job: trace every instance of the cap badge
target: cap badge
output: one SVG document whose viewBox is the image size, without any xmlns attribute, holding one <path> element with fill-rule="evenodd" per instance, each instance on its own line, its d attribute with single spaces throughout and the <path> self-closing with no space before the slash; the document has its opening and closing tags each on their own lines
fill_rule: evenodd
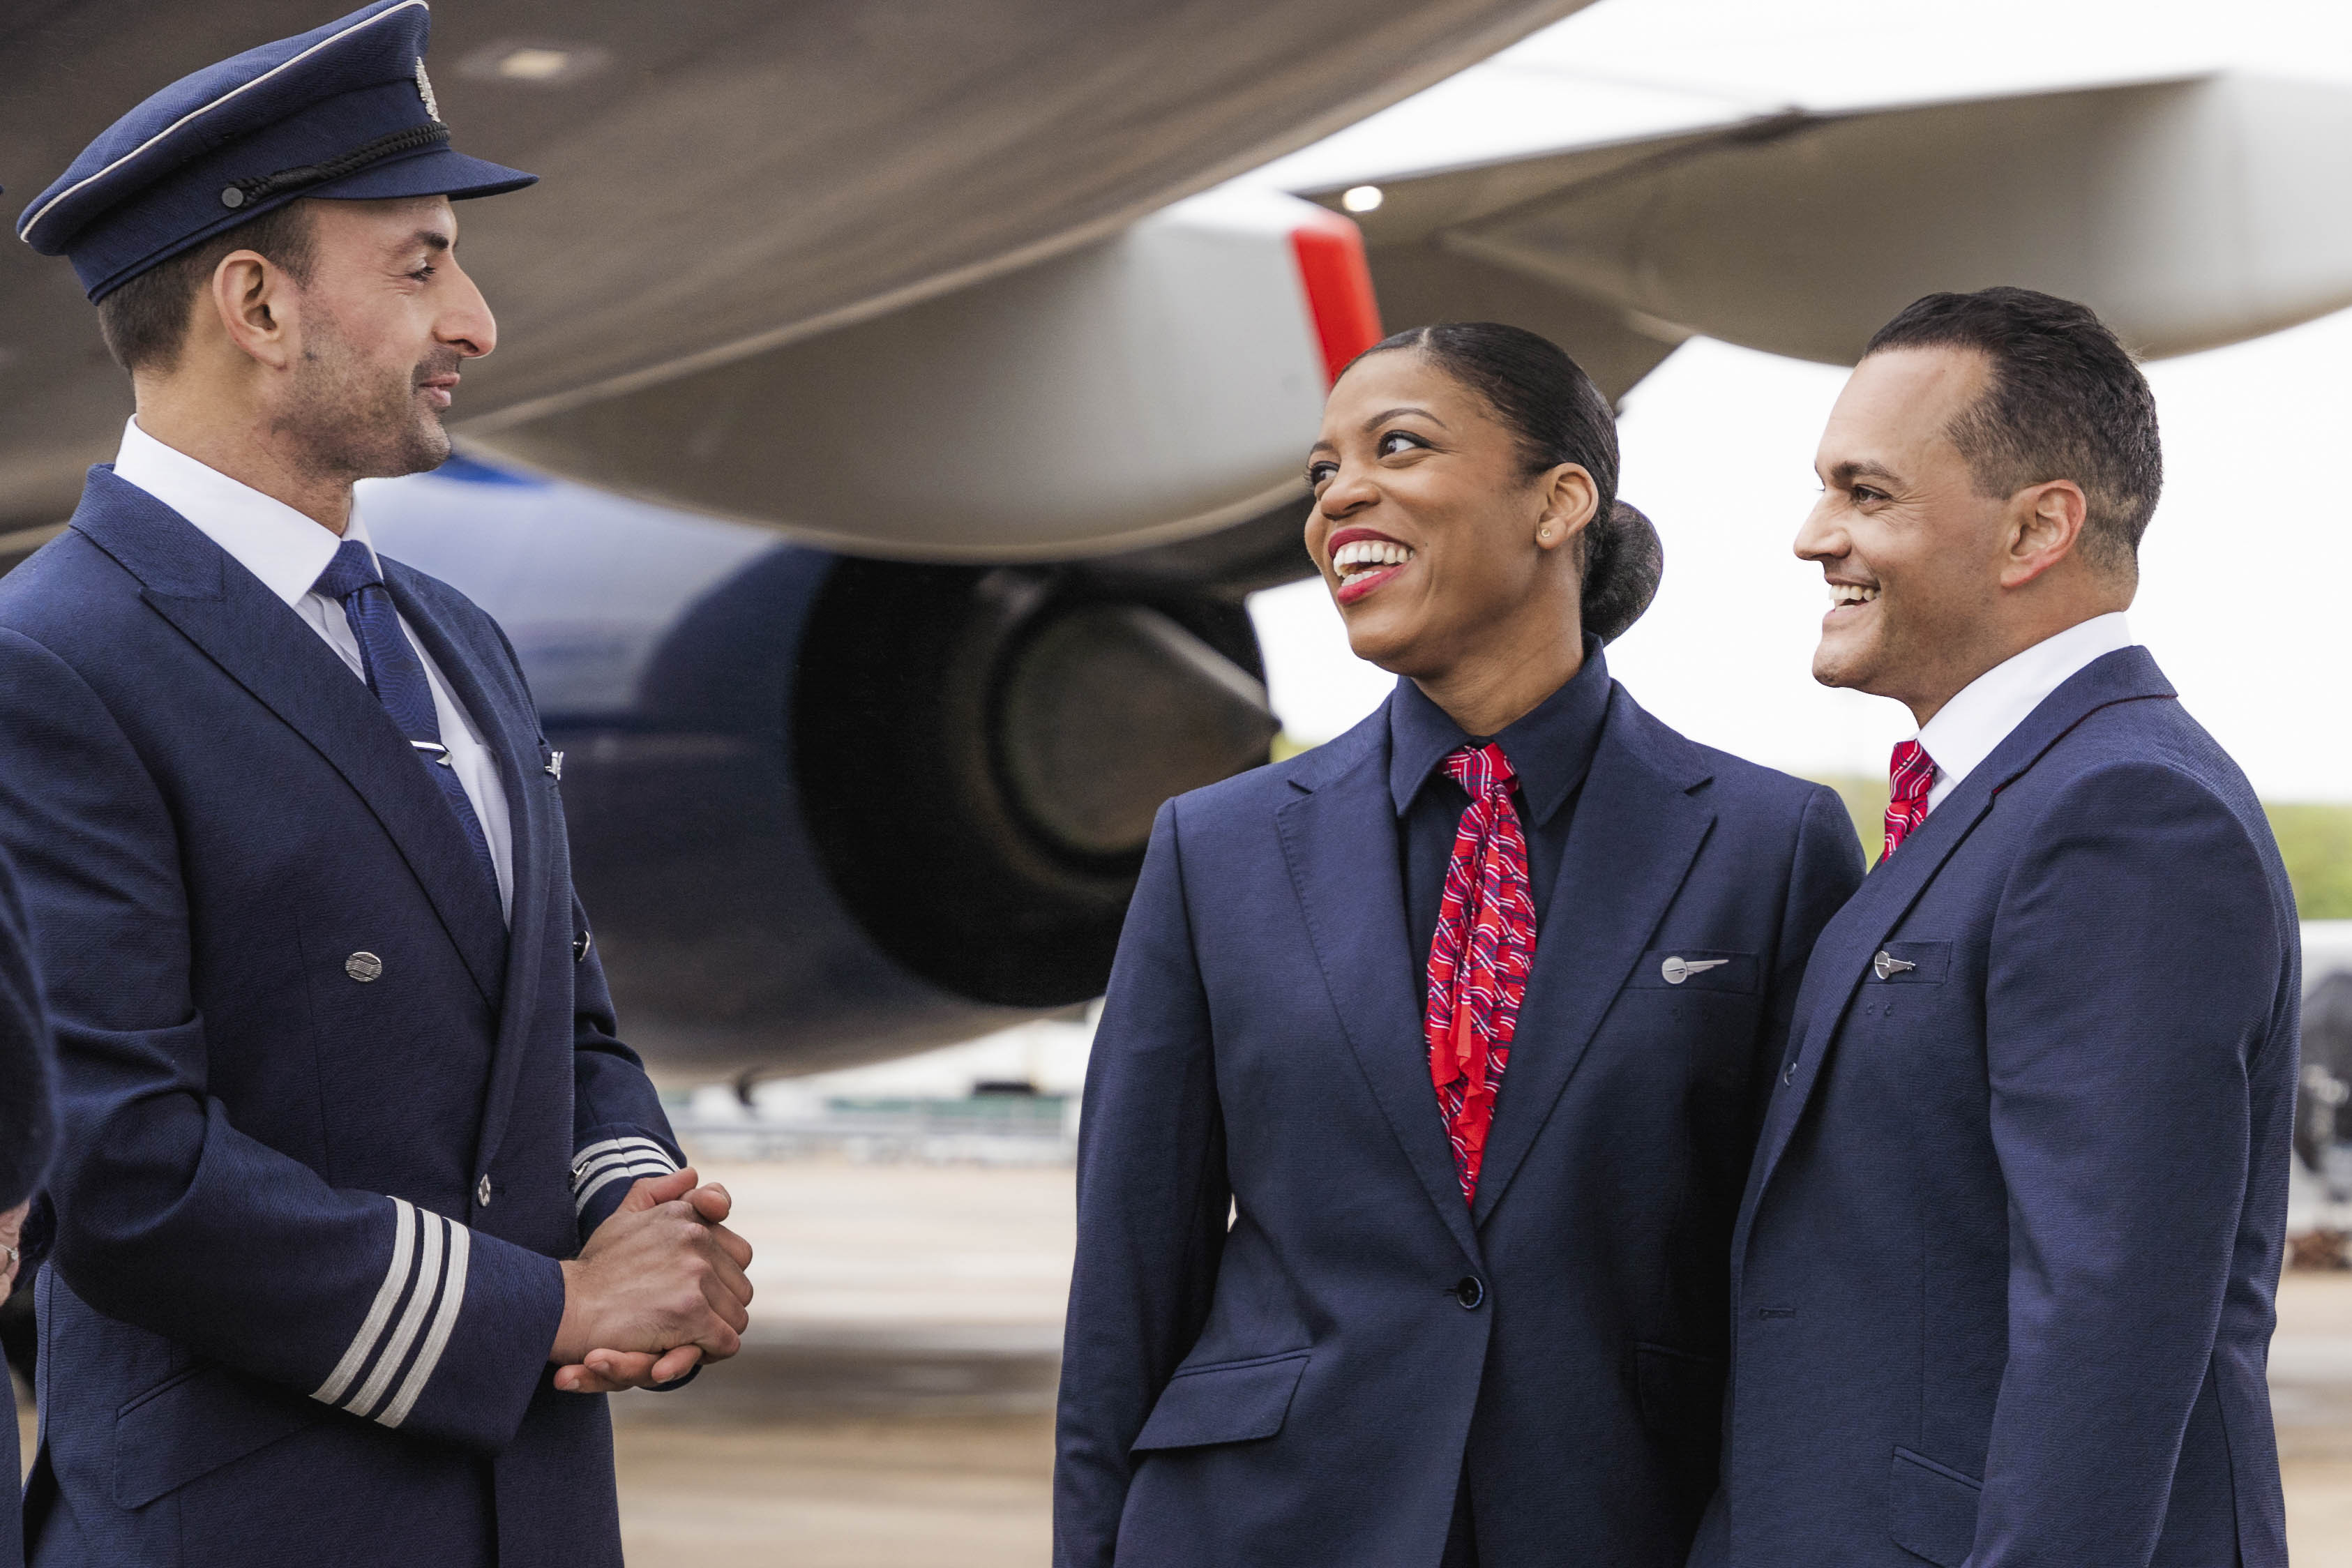
<svg viewBox="0 0 2352 1568">
<path fill-rule="evenodd" d="M 433 89 L 428 77 L 423 57 L 419 56 L 415 60 L 415 81 L 424 106 L 429 117 L 437 121 L 441 118 Z"/>
</svg>

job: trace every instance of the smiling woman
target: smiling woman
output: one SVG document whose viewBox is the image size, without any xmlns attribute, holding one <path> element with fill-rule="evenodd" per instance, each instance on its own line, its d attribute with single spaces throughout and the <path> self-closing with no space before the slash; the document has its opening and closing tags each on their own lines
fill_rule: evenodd
<svg viewBox="0 0 2352 1568">
<path fill-rule="evenodd" d="M 1695 745 L 1652 719 L 1609 677 L 1601 645 L 1648 604 L 1662 556 L 1645 519 L 1617 501 L 1614 418 L 1586 374 L 1552 343 L 1516 328 L 1479 323 L 1406 331 L 1362 354 L 1336 383 L 1310 461 L 1307 541 L 1359 656 L 1402 677 L 1381 709 L 1336 742 L 1171 802 L 1156 822 L 1091 1058 L 1056 1478 L 1057 1563 L 1354 1564 L 1376 1560 L 1536 1568 L 1572 1539 L 1595 1562 L 1680 1568 L 1714 1482 L 1728 1305 L 1727 1257 L 1761 1091 L 1778 1071 L 1791 989 L 1821 927 L 1862 876 L 1854 835 L 1834 794 Z"/>
<path fill-rule="evenodd" d="M 1663 552 L 1648 520 L 1615 498 L 1618 461 L 1612 413 L 1596 386 L 1558 347 L 1527 331 L 1486 322 L 1413 328 L 1368 350 L 1334 390 L 1323 436 L 1310 455 L 1307 477 L 1318 500 L 1307 523 L 1307 545 L 1331 586 L 1358 656 L 1417 679 L 1484 686 L 1494 679 L 1477 658 L 1450 679 L 1427 667 L 1432 658 L 1449 665 L 1472 645 L 1503 649 L 1513 672 L 1491 699 L 1507 709 L 1533 689 L 1555 687 L 1580 663 L 1583 631 L 1612 641 L 1647 608 L 1663 571 Z M 1500 533 L 1524 536 L 1520 549 L 1493 549 Z M 1378 522 L 1361 514 L 1384 502 Z"/>
</svg>

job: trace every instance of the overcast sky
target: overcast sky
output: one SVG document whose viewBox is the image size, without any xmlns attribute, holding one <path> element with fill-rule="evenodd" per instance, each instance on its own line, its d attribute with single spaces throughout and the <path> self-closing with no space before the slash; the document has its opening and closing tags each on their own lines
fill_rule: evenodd
<svg viewBox="0 0 2352 1568">
<path fill-rule="evenodd" d="M 1792 102 L 1823 109 L 2231 66 L 2352 84 L 2352 6 L 2342 0 L 1605 0 L 1484 67 L 1276 166 L 1286 180 L 1433 166 L 1688 122 L 1695 109 L 1745 113 Z M 2352 651 L 2343 604 L 2352 590 L 2352 510 L 2345 477 L 2352 421 L 2352 312 L 2246 344 L 2148 366 L 2167 443 L 2167 490 L 2147 541 L 2133 626 L 2201 719 L 2271 799 L 2352 799 Z M 1658 603 L 1610 653 L 1612 670 L 1653 711 L 1696 738 L 1800 773 L 1876 773 L 1912 722 L 1896 704 L 1815 686 L 1807 667 L 1825 600 L 1819 570 L 1796 562 L 1788 546 L 1817 491 L 1810 458 L 1845 372 L 1695 339 L 1633 391 L 1622 416 L 1623 494 L 1655 518 L 1667 544 L 1667 573 Z M 1307 582 L 1257 599 L 1276 708 L 1296 734 L 1328 739 L 1378 704 L 1390 678 L 1352 659 L 1320 584 Z"/>
</svg>

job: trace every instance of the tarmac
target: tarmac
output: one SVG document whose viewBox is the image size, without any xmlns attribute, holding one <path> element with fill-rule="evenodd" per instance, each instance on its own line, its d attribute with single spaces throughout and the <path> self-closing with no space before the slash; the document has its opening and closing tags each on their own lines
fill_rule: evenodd
<svg viewBox="0 0 2352 1568">
<path fill-rule="evenodd" d="M 1072 1242 L 1071 1173 L 1066 1168 L 993 1168 L 798 1160 L 704 1165 L 737 1196 L 739 1226 L 756 1247 L 754 1325 L 742 1354 L 675 1394 L 627 1394 L 614 1400 L 624 1532 L 632 1568 L 1045 1568 L 1050 1553 L 1051 1415 L 1058 1336 Z M 2289 1274 L 2282 1288 L 2272 1376 L 2296 1568 L 2352 1568 L 2352 1272 Z"/>
<path fill-rule="evenodd" d="M 1074 1232 L 1071 1170 L 793 1161 L 701 1165 L 703 1175 L 724 1183 L 737 1201 L 736 1226 L 755 1247 L 753 1323 L 741 1353 L 674 1394 L 630 1394 L 614 1400 L 624 1535 L 631 1568 L 1043 1568 L 1049 1562 L 1053 1399 Z"/>
</svg>

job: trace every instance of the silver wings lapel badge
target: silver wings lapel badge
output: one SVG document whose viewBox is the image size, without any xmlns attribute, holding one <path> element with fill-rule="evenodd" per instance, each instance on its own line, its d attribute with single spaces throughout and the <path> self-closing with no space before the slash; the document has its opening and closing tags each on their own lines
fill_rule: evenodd
<svg viewBox="0 0 2352 1568">
<path fill-rule="evenodd" d="M 1918 967 L 1916 963 L 1896 959 L 1885 950 L 1881 950 L 1876 955 L 1872 965 L 1873 972 L 1880 981 L 1889 980 L 1894 974 L 1914 971 Z"/>
<path fill-rule="evenodd" d="M 551 750 L 544 769 L 548 775 L 560 782 L 562 777 L 564 752 L 560 750 Z"/>
<path fill-rule="evenodd" d="M 1691 976 L 1729 963 L 1729 959 L 1690 961 L 1677 955 L 1666 958 L 1661 965 L 1661 977 L 1669 985 L 1681 985 Z"/>
</svg>

